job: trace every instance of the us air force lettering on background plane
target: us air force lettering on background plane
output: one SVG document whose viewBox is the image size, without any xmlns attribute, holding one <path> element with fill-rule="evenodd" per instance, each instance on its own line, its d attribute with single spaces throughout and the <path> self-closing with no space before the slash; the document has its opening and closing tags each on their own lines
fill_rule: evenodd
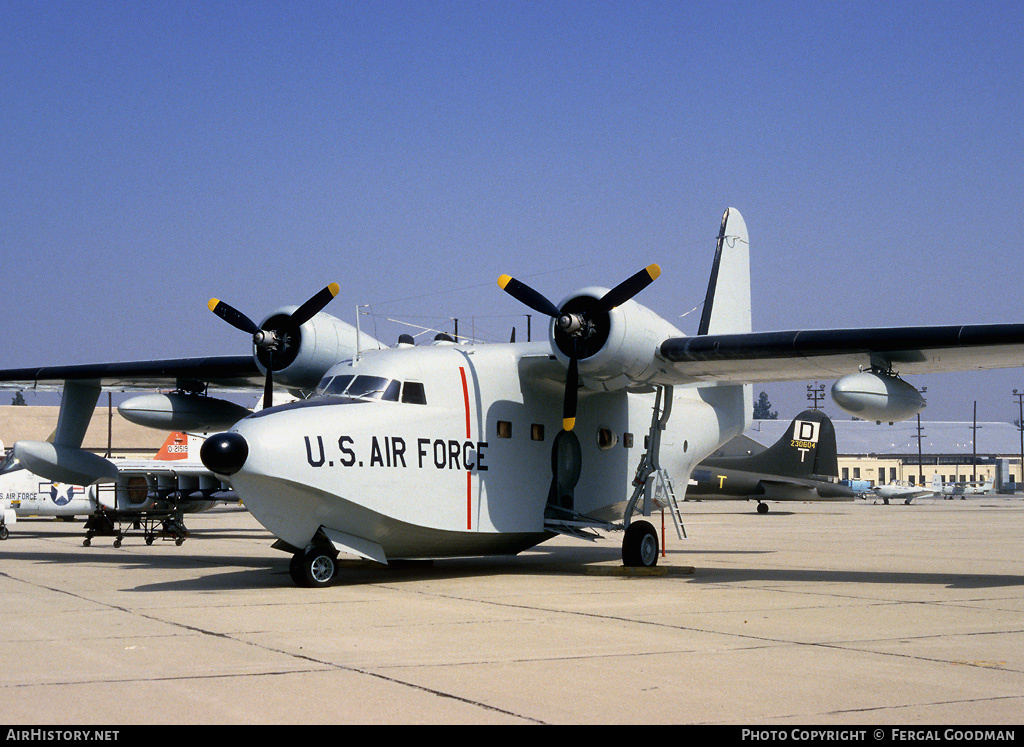
<svg viewBox="0 0 1024 747">
<path fill-rule="evenodd" d="M 38 474 L 71 474 L 86 483 L 110 478 L 105 460 L 82 453 L 79 431 L 102 387 L 168 389 L 158 421 L 165 427 L 179 411 L 223 432 L 208 438 L 201 455 L 208 469 L 229 481 L 253 515 L 278 538 L 276 546 L 292 554 L 292 575 L 300 585 L 329 583 L 340 552 L 384 562 L 401 559 L 517 553 L 560 533 L 594 540 L 600 531 L 624 530 L 621 554 L 626 565 L 655 565 L 660 541 L 650 522 L 634 519 L 667 505 L 676 519 L 693 468 L 751 423 L 753 382 L 839 378 L 832 390 L 838 403 L 866 419 L 892 420 L 911 415 L 925 405 L 918 392 L 899 375 L 1019 365 L 1024 361 L 1024 324 L 769 332 L 752 333 L 748 234 L 740 213 L 730 208 L 722 218 L 698 334 L 690 337 L 633 299 L 661 274 L 653 264 L 610 289 L 591 287 L 572 293 L 557 304 L 510 276 L 501 276 L 498 286 L 527 306 L 551 317 L 547 341 L 481 345 L 446 343 L 388 348 L 321 311 L 339 290 L 332 284 L 302 305 L 277 311 L 258 324 L 221 301 L 210 301 L 212 311 L 252 337 L 254 355 L 1 371 L 0 380 L 22 387 L 49 381 L 65 387 L 57 440 L 44 450 L 16 443 L 13 450 L 33 451 Z M 237 421 L 213 393 L 242 386 L 287 389 L 307 397 L 301 401 L 267 408 Z"/>
</svg>

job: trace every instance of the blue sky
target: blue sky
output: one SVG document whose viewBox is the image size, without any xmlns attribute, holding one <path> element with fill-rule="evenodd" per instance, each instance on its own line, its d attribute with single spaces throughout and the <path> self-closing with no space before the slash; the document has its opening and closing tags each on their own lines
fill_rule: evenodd
<svg viewBox="0 0 1024 747">
<path fill-rule="evenodd" d="M 362 328 L 390 343 L 413 325 L 474 332 L 484 340 L 505 340 L 513 324 L 523 333 L 523 308 L 496 287 L 498 274 L 514 274 L 556 300 L 585 284 L 612 285 L 646 264 L 659 262 L 664 275 L 638 299 L 692 334 L 703 296 L 720 215 L 727 205 L 742 211 L 752 236 L 755 329 L 1024 321 L 1020 295 L 1024 193 L 1024 7 L 1018 2 L 399 2 L 78 2 L 5 0 L 0 6 L 0 205 L 5 367 L 246 352 L 248 340 L 206 310 L 214 295 L 258 318 L 282 305 L 300 302 L 331 280 L 342 286 L 329 311 L 351 323 L 360 305 Z M 976 399 L 981 419 L 1013 419 L 1024 370 L 911 379 L 928 390 L 930 419 L 969 419 Z M 763 385 L 783 418 L 805 406 L 804 385 Z"/>
</svg>

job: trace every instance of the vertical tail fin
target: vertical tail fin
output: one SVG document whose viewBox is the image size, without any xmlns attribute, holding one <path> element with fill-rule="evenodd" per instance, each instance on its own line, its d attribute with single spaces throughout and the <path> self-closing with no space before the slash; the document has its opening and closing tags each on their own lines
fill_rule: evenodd
<svg viewBox="0 0 1024 747">
<path fill-rule="evenodd" d="M 746 224 L 738 210 L 728 207 L 723 214 L 711 273 L 697 335 L 740 333 L 752 331 L 749 241 Z M 730 422 L 731 426 L 722 430 L 737 428 L 736 433 L 746 430 L 752 422 L 752 384 L 727 385 L 717 384 L 703 389 L 702 396 L 709 401 L 715 400 L 720 420 Z"/>
<path fill-rule="evenodd" d="M 723 215 L 711 274 L 698 330 L 698 335 L 738 333 L 752 331 L 749 246 L 748 232 L 743 218 L 735 208 L 728 208 Z"/>
<path fill-rule="evenodd" d="M 789 477 L 808 478 L 813 475 L 838 477 L 837 443 L 834 425 L 825 414 L 817 410 L 805 410 L 795 417 L 780 439 L 762 452 L 753 456 L 732 458 L 730 465 L 735 469 Z M 725 460 L 719 458 L 716 463 L 723 465 Z"/>
<path fill-rule="evenodd" d="M 159 461 L 172 461 L 188 459 L 189 453 L 189 437 L 186 433 L 176 431 L 170 433 L 154 458 Z"/>
</svg>

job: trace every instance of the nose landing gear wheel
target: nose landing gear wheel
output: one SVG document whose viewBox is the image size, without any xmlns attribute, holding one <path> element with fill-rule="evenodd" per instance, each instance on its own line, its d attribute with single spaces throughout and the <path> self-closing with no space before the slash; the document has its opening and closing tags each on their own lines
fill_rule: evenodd
<svg viewBox="0 0 1024 747">
<path fill-rule="evenodd" d="M 628 567 L 653 567 L 657 565 L 659 550 L 659 542 L 656 530 L 648 521 L 632 522 L 626 529 L 622 547 L 623 564 Z"/>
<path fill-rule="evenodd" d="M 290 573 L 296 584 L 302 587 L 315 588 L 327 586 L 333 579 L 337 566 L 335 559 L 332 555 L 322 551 L 313 551 L 306 553 L 299 553 L 294 556 L 290 564 Z"/>
</svg>

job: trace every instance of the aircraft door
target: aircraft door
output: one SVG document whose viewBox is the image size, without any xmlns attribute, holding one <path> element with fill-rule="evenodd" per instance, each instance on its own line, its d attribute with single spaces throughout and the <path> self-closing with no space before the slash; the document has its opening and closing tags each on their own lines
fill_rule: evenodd
<svg viewBox="0 0 1024 747">
<path fill-rule="evenodd" d="M 553 477 L 547 505 L 572 512 L 574 504 L 574 490 L 579 480 L 581 472 L 582 454 L 580 443 L 575 431 L 561 430 L 555 438 L 552 449 L 552 467 Z"/>
</svg>

